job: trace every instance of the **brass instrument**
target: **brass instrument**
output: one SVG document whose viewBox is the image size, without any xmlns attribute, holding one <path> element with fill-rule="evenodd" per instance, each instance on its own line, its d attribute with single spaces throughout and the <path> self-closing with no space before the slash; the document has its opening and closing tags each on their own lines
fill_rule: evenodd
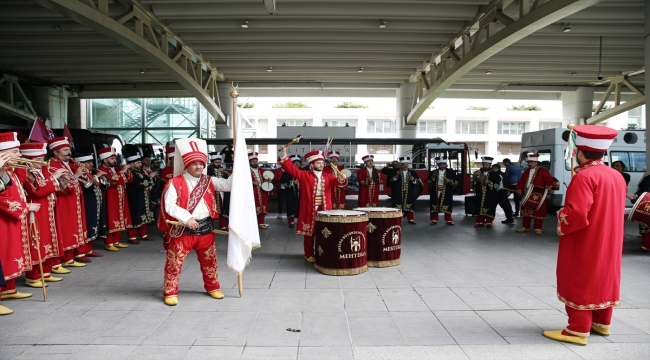
<svg viewBox="0 0 650 360">
<path fill-rule="evenodd" d="M 330 163 L 330 165 L 334 171 L 339 175 L 337 176 L 344 176 L 342 177 L 347 178 L 347 176 L 340 171 L 342 170 L 339 170 L 337 166 L 332 163 Z"/>
<path fill-rule="evenodd" d="M 285 149 L 294 144 L 299 142 L 299 141 L 303 139 L 303 137 L 302 135 L 298 135 L 298 136 L 288 143 L 280 148 L 280 150 Z"/>
<path fill-rule="evenodd" d="M 42 160 L 36 160 L 21 158 L 13 157 L 8 160 L 1 168 L 21 168 L 29 170 L 34 169 L 33 165 L 38 164 L 44 166 L 49 167 L 51 160 L 44 161 Z"/>
</svg>

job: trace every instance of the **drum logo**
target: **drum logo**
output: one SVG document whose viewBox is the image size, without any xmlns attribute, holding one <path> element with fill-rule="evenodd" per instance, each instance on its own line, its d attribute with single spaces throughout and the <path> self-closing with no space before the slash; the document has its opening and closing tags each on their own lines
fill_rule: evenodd
<svg viewBox="0 0 650 360">
<path fill-rule="evenodd" d="M 361 248 L 361 240 L 360 236 L 356 238 L 351 238 L 350 245 L 351 243 L 351 250 L 354 252 L 358 252 Z"/>
<path fill-rule="evenodd" d="M 371 233 L 375 232 L 373 231 L 378 227 L 374 225 L 370 222 L 368 222 L 367 228 L 367 232 Z"/>
<path fill-rule="evenodd" d="M 339 259 L 352 259 L 365 257 L 366 253 L 365 249 L 366 245 L 365 231 L 351 231 L 340 238 L 337 249 L 339 253 Z M 348 252 L 347 247 L 348 240 L 350 248 L 351 252 Z M 346 245 L 344 249 L 342 245 L 345 241 Z"/>
<path fill-rule="evenodd" d="M 644 211 L 646 212 L 650 212 L 650 202 L 646 202 L 644 207 Z"/>
<path fill-rule="evenodd" d="M 324 238 L 326 238 L 327 239 L 332 233 L 329 229 L 328 230 L 326 226 L 321 232 L 323 234 Z"/>
<path fill-rule="evenodd" d="M 532 200 L 536 202 L 539 201 L 540 197 L 540 195 L 536 193 L 534 195 L 533 193 Z"/>
<path fill-rule="evenodd" d="M 388 241 L 388 245 L 390 245 L 391 241 L 393 245 L 401 244 L 401 225 L 394 225 L 385 230 L 385 231 L 382 236 L 381 241 L 382 245 L 385 246 L 387 245 L 387 239 Z"/>
<path fill-rule="evenodd" d="M 399 238 L 399 234 L 397 230 L 394 230 L 392 234 L 392 242 L 394 245 L 398 244 L 400 239 Z"/>
</svg>

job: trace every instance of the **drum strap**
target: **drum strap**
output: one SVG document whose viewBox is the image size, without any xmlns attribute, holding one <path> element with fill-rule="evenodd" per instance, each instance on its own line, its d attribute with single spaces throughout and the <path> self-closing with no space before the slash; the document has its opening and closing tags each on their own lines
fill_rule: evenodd
<svg viewBox="0 0 650 360">
<path fill-rule="evenodd" d="M 534 172 L 533 177 L 530 182 L 529 187 L 532 186 L 534 186 L 534 182 L 536 178 L 540 171 L 540 169 L 541 168 L 537 167 Z M 529 173 L 530 175 L 530 172 Z"/>
</svg>

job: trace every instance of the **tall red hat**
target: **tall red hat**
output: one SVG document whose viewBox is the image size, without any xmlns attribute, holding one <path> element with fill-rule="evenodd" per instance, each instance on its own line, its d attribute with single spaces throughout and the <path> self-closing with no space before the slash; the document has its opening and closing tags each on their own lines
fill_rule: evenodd
<svg viewBox="0 0 650 360">
<path fill-rule="evenodd" d="M 59 137 L 53 139 L 48 142 L 48 146 L 51 151 L 54 151 L 68 147 L 69 149 L 71 146 L 67 137 Z"/>
<path fill-rule="evenodd" d="M 47 143 L 43 142 L 32 142 L 30 143 L 25 143 L 20 145 L 20 152 L 22 157 L 27 158 L 33 158 L 44 157 L 47 153 Z"/>
<path fill-rule="evenodd" d="M 183 165 L 185 170 L 192 164 L 196 162 L 202 162 L 206 167 L 207 163 L 207 154 L 200 150 L 198 144 L 194 141 L 189 141 L 190 151 L 185 152 L 182 156 Z"/>
<path fill-rule="evenodd" d="M 258 154 L 259 156 L 258 152 L 250 152 L 249 154 L 248 152 L 248 157 L 249 161 L 252 160 L 258 160 Z"/>
<path fill-rule="evenodd" d="M 528 153 L 527 156 L 526 161 L 534 161 L 539 162 L 539 156 L 541 155 L 534 153 Z"/>
<path fill-rule="evenodd" d="M 340 158 L 340 153 L 336 151 L 331 151 L 329 152 L 328 153 L 328 158 L 330 159 L 334 157 L 339 158 Z"/>
<path fill-rule="evenodd" d="M 580 125 L 573 128 L 576 133 L 576 147 L 581 150 L 586 151 L 605 153 L 610 146 L 617 135 L 618 131 L 604 126 L 590 125 Z"/>
<path fill-rule="evenodd" d="M 310 165 L 316 161 L 324 161 L 325 159 L 325 155 L 323 151 L 321 150 L 315 150 L 305 154 L 305 158 L 308 162 Z"/>
<path fill-rule="evenodd" d="M 366 155 L 362 157 L 362 161 L 365 162 L 369 160 L 373 160 L 374 158 L 374 156 L 370 154 Z"/>
<path fill-rule="evenodd" d="M 17 134 L 16 132 L 9 132 L 5 133 L 0 133 L 0 150 L 7 150 L 17 148 L 20 146 L 20 142 L 18 141 Z"/>
<path fill-rule="evenodd" d="M 104 148 L 97 150 L 97 154 L 100 160 L 101 161 L 105 159 L 109 158 L 116 155 L 112 148 L 111 147 L 107 147 L 105 148 Z"/>
</svg>

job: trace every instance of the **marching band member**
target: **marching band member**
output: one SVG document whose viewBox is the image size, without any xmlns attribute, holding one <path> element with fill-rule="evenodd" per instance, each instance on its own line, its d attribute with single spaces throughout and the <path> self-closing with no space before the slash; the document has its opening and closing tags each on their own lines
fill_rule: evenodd
<svg viewBox="0 0 650 360">
<path fill-rule="evenodd" d="M 315 262 L 314 253 L 314 240 L 313 235 L 317 212 L 324 210 L 332 210 L 332 204 L 329 196 L 332 187 L 336 186 L 343 187 L 347 186 L 347 178 L 343 175 L 335 176 L 332 174 L 328 174 L 323 171 L 325 164 L 323 151 L 319 150 L 312 151 L 304 155 L 312 169 L 308 171 L 302 171 L 296 168 L 289 159 L 286 152 L 286 146 L 280 147 L 281 153 L 281 164 L 288 174 L 298 180 L 300 187 L 300 208 L 304 210 L 298 214 L 298 226 L 295 234 L 304 234 L 304 254 L 306 261 L 311 263 Z"/>
<path fill-rule="evenodd" d="M 120 243 L 121 233 L 131 226 L 131 219 L 126 194 L 126 184 L 132 181 L 132 176 L 128 170 L 129 166 L 127 165 L 120 169 L 117 165 L 116 155 L 112 148 L 107 147 L 97 151 L 98 156 L 103 165 L 98 169 L 107 174 L 109 181 L 109 186 L 105 193 L 107 222 L 107 235 L 105 241 L 105 249 L 109 251 L 117 251 L 121 248 L 128 248 L 129 245 Z"/>
<path fill-rule="evenodd" d="M 282 219 L 283 206 L 286 200 L 285 195 L 286 190 L 284 186 L 280 180 L 285 171 L 282 167 L 278 167 L 273 171 L 274 175 L 273 181 L 274 189 L 277 194 L 278 200 L 278 212 L 277 219 Z M 281 159 L 282 158 L 278 157 L 276 162 L 279 164 Z"/>
<path fill-rule="evenodd" d="M 539 166 L 539 154 L 527 154 L 527 160 L 528 168 L 523 173 L 515 188 L 520 196 L 523 194 L 531 187 L 536 186 L 544 187 L 550 190 L 553 183 L 553 178 L 548 170 Z M 530 231 L 532 219 L 535 219 L 534 224 L 535 234 L 541 235 L 543 222 L 547 215 L 547 202 L 544 198 L 541 206 L 537 211 L 521 206 L 521 215 L 523 218 L 523 226 L 516 231 L 521 233 Z"/>
<path fill-rule="evenodd" d="M 631 251 L 635 252 L 646 253 L 650 253 L 650 226 L 645 224 L 639 223 L 639 232 L 642 238 L 642 247 Z M 638 184 L 637 192 L 631 195 L 627 195 L 627 198 L 631 200 L 632 202 L 636 202 L 639 198 L 644 192 L 650 192 L 650 173 L 646 172 Z"/>
<path fill-rule="evenodd" d="M 76 259 L 82 262 L 90 262 L 91 260 L 85 256 L 87 245 L 87 232 L 85 218 L 85 211 L 82 186 L 78 179 L 86 174 L 87 170 L 70 163 L 71 156 L 71 146 L 66 137 L 60 137 L 48 141 L 48 147 L 54 155 L 51 161 L 50 171 L 55 171 L 59 169 L 67 170 L 66 175 L 60 178 L 60 187 L 57 196 L 55 209 L 58 240 L 62 243 L 61 267 L 83 267 L 87 265 L 74 260 L 76 252 Z M 58 264 L 53 267 L 53 272 L 62 273 Z"/>
<path fill-rule="evenodd" d="M 88 244 L 101 237 L 105 239 L 107 234 L 107 226 L 105 205 L 103 196 L 103 192 L 107 190 L 110 184 L 105 172 L 94 169 L 94 157 L 92 153 L 77 153 L 74 158 L 76 162 L 87 169 L 87 180 L 83 188 L 85 211 L 86 226 L 88 233 Z M 102 257 L 102 254 L 92 251 L 92 245 L 88 245 L 86 257 Z"/>
<path fill-rule="evenodd" d="M 19 299 L 31 297 L 30 293 L 17 292 L 16 288 L 15 279 L 23 273 L 32 269 L 32 262 L 30 250 L 29 227 L 30 212 L 38 212 L 41 204 L 27 202 L 22 185 L 24 181 L 15 172 L 14 168 L 6 164 L 11 158 L 20 158 L 19 148 L 20 144 L 14 131 L 6 133 L 0 133 L 0 161 L 2 165 L 0 169 L 0 175 L 4 189 L 0 194 L 0 229 L 2 229 L 2 241 L 0 241 L 0 261 L 3 267 L 3 273 L 5 285 L 0 288 L 0 299 Z M 6 308 L 0 308 L 0 312 L 11 313 L 12 311 Z"/>
<path fill-rule="evenodd" d="M 225 231 L 228 227 L 228 220 L 230 204 L 230 192 L 224 192 L 222 193 L 218 193 L 216 199 L 217 205 L 217 211 L 219 214 L 219 228 Z M 213 176 L 219 178 L 228 179 L 231 175 L 224 168 L 222 164 L 223 162 L 223 155 L 217 152 L 210 153 L 211 166 L 208 167 L 207 172 L 208 176 Z"/>
<path fill-rule="evenodd" d="M 167 160 L 164 168 L 160 172 L 160 176 L 162 181 L 166 183 L 173 178 L 174 168 L 175 144 L 171 141 L 166 144 L 166 156 Z"/>
<path fill-rule="evenodd" d="M 444 219 L 448 225 L 454 225 L 451 215 L 452 213 L 454 188 L 459 184 L 456 178 L 456 172 L 452 169 L 447 168 L 447 157 L 435 157 L 437 169 L 431 171 L 429 175 L 430 212 L 430 217 L 431 225 L 436 225 L 438 221 L 439 212 L 444 212 Z"/>
<path fill-rule="evenodd" d="M 132 244 L 140 244 L 138 237 L 146 241 L 154 240 L 147 235 L 147 224 L 154 221 L 154 216 L 151 210 L 150 189 L 153 183 L 151 176 L 158 176 L 155 172 L 149 175 L 142 171 L 142 163 L 140 153 L 126 155 L 126 160 L 130 166 L 130 174 L 133 180 L 126 184 L 127 201 L 131 218 L 131 225 L 127 227 L 128 242 Z"/>
<path fill-rule="evenodd" d="M 334 210 L 346 210 L 346 189 L 339 187 L 333 187 L 331 196 L 332 200 L 332 205 Z M 336 151 L 332 151 L 328 153 L 328 157 L 330 161 L 330 163 L 337 167 L 339 170 L 343 170 L 344 166 L 338 166 L 340 155 L 340 153 Z M 324 172 L 334 174 L 334 170 L 331 165 L 326 167 L 325 165 Z"/>
<path fill-rule="evenodd" d="M 381 180 L 379 172 L 374 166 L 374 155 L 365 155 L 362 160 L 366 166 L 357 172 L 357 180 L 359 184 L 358 207 L 377 207 Z"/>
<path fill-rule="evenodd" d="M 56 192 L 59 187 L 59 180 L 67 171 L 63 169 L 58 169 L 52 174 L 40 164 L 34 163 L 30 171 L 24 173 L 25 179 L 23 186 L 27 194 L 27 200 L 31 203 L 40 203 L 41 209 L 34 214 L 38 224 L 39 240 L 39 248 L 34 241 L 31 247 L 32 270 L 26 272 L 26 287 L 42 288 L 39 265 L 39 250 L 43 269 L 43 276 L 46 282 L 59 282 L 63 278 L 51 276 L 52 267 L 63 252 L 60 248 L 60 240 L 57 236 L 55 217 Z M 32 142 L 20 145 L 20 151 L 23 158 L 39 161 L 43 161 L 47 152 L 47 143 Z"/>
<path fill-rule="evenodd" d="M 479 205 L 479 214 L 476 219 L 475 227 L 482 227 L 485 225 L 488 229 L 492 228 L 492 224 L 496 215 L 496 210 L 498 203 L 497 195 L 500 188 L 502 188 L 502 179 L 500 172 L 497 168 L 492 167 L 493 157 L 486 156 L 482 156 L 482 168 L 479 170 L 480 174 L 477 183 L 475 180 L 475 191 Z"/>
<path fill-rule="evenodd" d="M 258 159 L 258 152 L 253 152 L 248 154 L 249 162 L 251 169 L 251 173 L 254 196 L 258 222 L 258 227 L 261 229 L 267 229 L 268 225 L 264 223 L 265 217 L 268 213 L 268 192 L 264 191 L 261 186 L 263 182 L 268 181 L 263 178 L 264 169 L 259 168 Z"/>
<path fill-rule="evenodd" d="M 299 212 L 298 213 L 299 190 L 298 180 L 292 176 L 281 167 L 281 172 L 280 183 L 284 190 L 287 212 L 287 219 L 289 228 L 294 228 L 295 224 L 295 218 Z M 291 160 L 295 167 L 300 162 L 300 155 L 295 155 L 290 157 L 290 162 Z"/>
<path fill-rule="evenodd" d="M 0 304 L 0 316 L 13 314 L 14 311 Z M 7 285 L 5 281 L 4 274 L 2 267 L 2 263 L 0 261 L 0 288 L 5 287 Z M 2 198 L 2 194 L 10 184 L 5 184 L 4 180 L 0 175 L 0 198 Z M 4 165 L 6 160 L 8 160 L 9 156 L 7 154 L 0 152 L 0 169 L 2 169 Z M 2 170 L 0 170 L 0 174 L 2 174 Z"/>
<path fill-rule="evenodd" d="M 415 225 L 416 223 L 414 220 L 415 202 L 417 198 L 418 191 L 417 187 L 421 187 L 422 183 L 417 173 L 409 168 L 410 157 L 404 156 L 398 158 L 402 168 L 396 170 L 387 168 L 382 169 L 382 172 L 388 173 L 388 186 L 392 189 L 391 206 L 402 210 L 409 223 Z"/>
<path fill-rule="evenodd" d="M 565 205 L 558 213 L 557 233 L 560 237 L 559 242 L 556 274 L 557 278 L 557 297 L 564 304 L 568 319 L 568 326 L 562 330 L 542 332 L 545 337 L 558 341 L 586 345 L 591 331 L 602 336 L 610 335 L 610 327 L 614 306 L 620 306 L 620 285 L 625 216 L 625 196 L 627 187 L 623 178 L 618 172 L 604 164 L 602 158 L 616 136 L 618 131 L 603 126 L 583 125 L 573 127 L 576 135 L 577 158 L 579 165 L 575 169 L 575 174 L 566 190 Z"/>
<path fill-rule="evenodd" d="M 204 287 L 210 296 L 216 299 L 221 299 L 225 296 L 220 290 L 217 269 L 217 253 L 215 243 L 215 235 L 212 231 L 212 221 L 219 217 L 215 205 L 217 192 L 230 192 L 232 178 L 226 179 L 203 175 L 203 171 L 207 164 L 207 155 L 201 148 L 207 148 L 203 140 L 193 139 L 187 139 L 185 143 L 178 139 L 176 151 L 180 154 L 176 157 L 176 176 L 169 181 L 163 191 L 164 205 L 161 209 L 161 214 L 158 220 L 158 227 L 167 234 L 165 238 L 164 246 L 167 251 L 167 259 L 165 268 L 163 297 L 166 305 L 173 306 L 178 303 L 178 278 L 182 270 L 183 263 L 192 249 L 196 251 L 201 271 L 203 275 Z M 166 221 L 179 221 L 181 225 L 170 226 Z"/>
</svg>

